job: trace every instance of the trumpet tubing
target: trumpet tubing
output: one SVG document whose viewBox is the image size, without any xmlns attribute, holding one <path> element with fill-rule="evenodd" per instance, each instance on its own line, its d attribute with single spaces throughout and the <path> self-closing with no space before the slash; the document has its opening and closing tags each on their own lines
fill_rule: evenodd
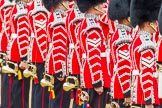
<svg viewBox="0 0 162 108">
<path fill-rule="evenodd" d="M 75 85 L 68 82 L 65 82 L 63 85 L 64 92 L 65 91 L 69 91 L 75 88 L 76 86 Z"/>
<path fill-rule="evenodd" d="M 15 70 L 11 68 L 7 65 L 8 66 L 3 66 L 2 69 L 2 73 L 7 74 L 13 74 L 17 75 L 17 70 Z"/>
<path fill-rule="evenodd" d="M 30 78 L 28 77 L 32 76 L 30 71 L 27 70 L 29 69 L 25 69 L 23 73 L 23 74 L 25 78 Z"/>
<path fill-rule="evenodd" d="M 54 86 L 55 85 L 51 84 L 52 83 L 46 80 L 47 79 L 42 79 L 40 83 L 41 86 L 44 87 L 49 87 L 53 88 Z"/>
</svg>

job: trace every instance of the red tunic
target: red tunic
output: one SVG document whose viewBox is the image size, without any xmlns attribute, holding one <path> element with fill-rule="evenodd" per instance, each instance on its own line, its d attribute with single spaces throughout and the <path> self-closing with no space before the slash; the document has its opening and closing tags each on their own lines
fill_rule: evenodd
<svg viewBox="0 0 162 108">
<path fill-rule="evenodd" d="M 67 75 L 66 74 L 66 68 L 68 49 L 68 41 L 67 32 L 65 28 L 65 18 L 66 12 L 58 9 L 56 9 L 50 16 L 48 24 L 48 30 L 50 37 L 50 45 L 49 50 L 46 61 L 46 69 L 47 73 L 51 74 L 55 74 L 59 75 L 59 77 Z"/>
<path fill-rule="evenodd" d="M 80 74 L 80 71 L 81 65 L 79 51 L 80 46 L 78 45 L 80 44 L 79 41 L 78 32 L 78 28 L 81 22 L 84 17 L 84 14 L 80 12 L 77 6 L 75 5 L 73 9 L 69 11 L 69 12 L 66 18 L 66 28 L 68 33 L 69 47 L 68 63 L 68 73 L 73 74 Z"/>
<path fill-rule="evenodd" d="M 129 97 L 130 97 L 130 93 L 131 79 L 131 70 L 130 53 L 129 48 L 132 41 L 131 35 L 132 31 L 132 29 L 125 25 L 119 24 L 117 25 L 117 29 L 116 31 L 111 38 L 110 43 L 111 41 L 110 46 L 111 44 L 110 50 L 113 61 L 114 67 L 112 75 L 111 86 L 111 92 L 113 99 L 123 99 Z"/>
<path fill-rule="evenodd" d="M 30 62 L 43 63 L 45 60 L 47 54 L 48 44 L 47 28 L 47 24 L 49 13 L 44 6 L 42 2 L 42 1 L 37 0 L 39 1 L 33 1 L 30 7 L 29 6 L 29 11 L 28 16 L 30 21 L 31 31 L 32 31 L 31 35 L 30 44 L 29 55 L 28 57 Z"/>
<path fill-rule="evenodd" d="M 19 62 L 23 60 L 26 60 L 28 47 L 29 43 L 29 41 L 28 41 L 30 33 L 29 28 L 29 22 L 27 16 L 27 10 L 23 2 L 19 2 L 18 4 L 13 6 L 11 16 L 10 15 L 11 21 L 11 35 L 9 43 L 7 47 L 7 55 L 9 59 L 10 60 L 15 62 Z"/>
<path fill-rule="evenodd" d="M 10 0 L 3 0 L 1 1 L 0 18 L 1 18 L 0 25 L 1 25 L 0 30 L 0 36 L 1 34 L 0 39 L 0 52 L 4 52 L 5 53 L 7 49 L 7 45 L 11 34 L 10 23 L 10 18 L 12 7 L 12 6 L 15 4 L 8 1 Z"/>
<path fill-rule="evenodd" d="M 79 29 L 79 36 L 81 47 L 81 55 L 83 70 L 80 75 L 81 75 L 81 83 L 83 88 L 91 88 L 103 86 L 107 88 L 111 87 L 110 86 L 110 76 L 108 73 L 107 61 L 106 57 L 107 55 L 106 48 L 105 37 L 102 31 L 102 28 L 98 19 L 99 18 L 92 14 L 86 14 L 86 18 L 82 21 L 80 26 Z"/>
<path fill-rule="evenodd" d="M 133 104 L 159 104 L 158 96 L 156 71 L 156 66 L 155 61 L 156 63 L 155 55 L 155 51 L 156 47 L 155 45 L 150 38 L 151 38 L 151 34 L 148 33 L 140 30 L 133 40 L 133 42 L 131 46 L 131 51 L 132 69 L 133 67 L 132 76 L 133 76 L 132 83 L 132 98 Z"/>
</svg>

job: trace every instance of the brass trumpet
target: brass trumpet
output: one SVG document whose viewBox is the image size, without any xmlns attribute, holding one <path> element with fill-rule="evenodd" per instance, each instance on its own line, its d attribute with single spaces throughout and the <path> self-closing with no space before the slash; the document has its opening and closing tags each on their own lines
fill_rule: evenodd
<svg viewBox="0 0 162 108">
<path fill-rule="evenodd" d="M 2 69 L 2 73 L 7 74 L 14 74 L 16 77 L 18 75 L 17 71 L 18 73 L 18 64 L 15 63 L 10 61 L 7 61 L 6 64 L 6 66 L 3 66 Z M 13 67 L 12 69 L 10 66 L 11 64 Z"/>
<path fill-rule="evenodd" d="M 119 104 L 117 102 L 113 101 L 112 101 L 110 105 L 111 107 L 112 108 L 120 108 Z"/>
<path fill-rule="evenodd" d="M 74 76 L 68 76 L 66 79 L 66 81 L 63 85 L 63 89 L 66 91 L 70 91 L 70 90 L 75 88 L 79 86 L 79 82 L 77 78 Z M 71 81 L 74 81 L 74 83 L 69 82 Z"/>
<path fill-rule="evenodd" d="M 27 78 L 31 77 L 36 78 L 37 77 L 36 70 L 37 70 L 36 66 L 32 64 L 28 64 L 27 67 L 28 68 L 24 70 L 23 74 L 25 78 Z"/>
<path fill-rule="evenodd" d="M 41 80 L 40 85 L 43 87 L 47 87 L 54 88 L 54 76 L 48 74 L 44 74 L 44 78 Z"/>
</svg>

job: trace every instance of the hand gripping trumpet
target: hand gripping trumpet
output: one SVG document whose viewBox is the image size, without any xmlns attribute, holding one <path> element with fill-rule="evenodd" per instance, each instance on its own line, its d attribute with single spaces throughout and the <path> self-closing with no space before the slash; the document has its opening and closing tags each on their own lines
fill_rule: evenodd
<svg viewBox="0 0 162 108">
<path fill-rule="evenodd" d="M 78 87 L 79 86 L 79 82 L 77 78 L 74 76 L 69 76 L 66 78 L 66 82 L 63 84 L 63 88 L 65 91 L 69 91 L 73 89 Z"/>
<path fill-rule="evenodd" d="M 6 64 L 6 66 L 3 66 L 2 69 L 2 73 L 7 74 L 14 74 L 16 77 L 18 74 L 18 65 L 16 63 L 9 61 L 7 61 Z"/>
<path fill-rule="evenodd" d="M 48 87 L 48 91 L 50 92 L 50 99 L 54 99 L 55 97 L 54 88 L 53 90 L 54 86 L 54 76 L 50 75 L 45 73 L 44 76 L 44 78 L 40 81 L 40 85 L 43 87 Z"/>
</svg>

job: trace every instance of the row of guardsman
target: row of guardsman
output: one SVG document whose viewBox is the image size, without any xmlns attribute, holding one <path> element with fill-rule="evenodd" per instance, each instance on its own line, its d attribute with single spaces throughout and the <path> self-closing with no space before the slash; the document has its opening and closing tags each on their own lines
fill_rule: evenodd
<svg viewBox="0 0 162 108">
<path fill-rule="evenodd" d="M 162 84 L 159 82 L 162 82 L 162 44 L 160 32 L 162 33 L 162 8 L 160 11 L 161 0 L 83 0 L 0 0 L 0 61 L 2 76 L 2 97 L 1 108 L 162 108 Z"/>
</svg>

